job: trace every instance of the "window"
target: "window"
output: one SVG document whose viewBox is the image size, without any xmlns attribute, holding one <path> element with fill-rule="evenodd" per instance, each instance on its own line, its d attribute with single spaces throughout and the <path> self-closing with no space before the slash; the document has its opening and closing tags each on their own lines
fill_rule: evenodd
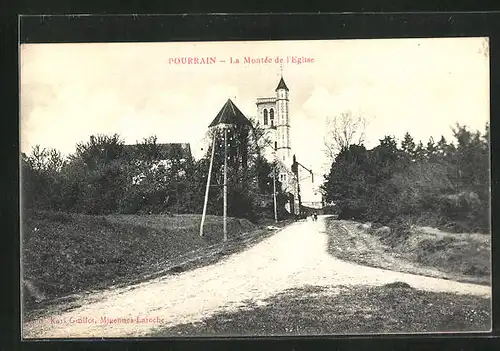
<svg viewBox="0 0 500 351">
<path fill-rule="evenodd" d="M 271 126 L 274 126 L 274 109 L 271 108 L 270 111 L 270 118 Z"/>
<path fill-rule="evenodd" d="M 277 150 L 277 141 L 275 141 L 274 144 L 274 149 Z"/>
<path fill-rule="evenodd" d="M 268 113 L 267 109 L 264 109 L 264 125 L 267 125 L 268 123 Z"/>
</svg>

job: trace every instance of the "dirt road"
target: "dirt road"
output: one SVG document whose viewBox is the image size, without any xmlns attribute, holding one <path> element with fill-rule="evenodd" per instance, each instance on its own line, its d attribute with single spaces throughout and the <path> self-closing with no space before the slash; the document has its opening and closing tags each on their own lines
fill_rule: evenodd
<svg viewBox="0 0 500 351">
<path fill-rule="evenodd" d="M 81 302 L 81 307 L 27 323 L 23 327 L 23 338 L 136 337 L 146 335 L 156 328 L 197 321 L 220 311 L 234 310 L 243 305 L 245 300 L 252 300 L 257 302 L 290 288 L 298 288 L 308 285 L 333 286 L 338 285 L 381 285 L 397 281 L 405 282 L 418 289 L 439 292 L 449 292 L 491 297 L 491 288 L 487 286 L 468 284 L 362 266 L 335 259 L 327 253 L 327 238 L 324 217 L 320 217 L 317 222 L 298 222 L 286 227 L 271 237 L 244 252 L 230 256 L 219 263 L 125 288 L 105 291 L 91 295 Z"/>
</svg>

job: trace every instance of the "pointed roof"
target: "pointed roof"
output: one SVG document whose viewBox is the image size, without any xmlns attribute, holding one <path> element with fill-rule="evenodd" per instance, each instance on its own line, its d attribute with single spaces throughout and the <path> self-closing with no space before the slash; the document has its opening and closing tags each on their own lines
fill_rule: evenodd
<svg viewBox="0 0 500 351">
<path fill-rule="evenodd" d="M 214 119 L 210 124 L 209 127 L 213 127 L 220 124 L 230 124 L 239 126 L 244 125 L 252 127 L 251 123 L 237 107 L 229 98 L 227 101 Z"/>
<path fill-rule="evenodd" d="M 277 87 L 275 91 L 280 90 L 278 89 L 283 89 L 287 91 L 289 91 L 289 90 L 284 81 L 283 77 L 282 76 Z"/>
<path fill-rule="evenodd" d="M 144 154 L 154 150 L 156 151 L 154 157 L 155 158 L 161 160 L 174 159 L 178 158 L 191 159 L 192 155 L 190 145 L 189 143 L 166 143 L 156 144 L 156 148 L 152 148 L 152 145 L 143 145 L 138 143 L 136 144 L 129 144 L 123 146 L 123 151 L 126 156 L 133 158 L 139 158 L 144 157 Z"/>
</svg>

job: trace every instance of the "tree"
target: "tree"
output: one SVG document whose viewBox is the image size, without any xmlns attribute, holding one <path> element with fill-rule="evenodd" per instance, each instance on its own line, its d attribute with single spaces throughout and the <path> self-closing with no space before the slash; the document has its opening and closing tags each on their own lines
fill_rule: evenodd
<svg viewBox="0 0 500 351">
<path fill-rule="evenodd" d="M 136 143 L 137 147 L 137 151 L 135 155 L 133 155 L 135 159 L 138 159 L 144 162 L 148 163 L 149 166 L 153 161 L 157 161 L 159 158 L 159 148 L 157 143 L 157 139 L 156 135 L 155 135 L 145 138 L 140 142 Z"/>
<path fill-rule="evenodd" d="M 21 166 L 23 190 L 23 203 L 26 208 L 33 207 L 44 209 L 51 209 L 56 210 L 61 208 L 61 186 L 60 173 L 67 161 L 63 157 L 60 152 L 55 149 L 45 149 L 37 145 L 33 147 L 30 155 L 21 154 Z"/>
<path fill-rule="evenodd" d="M 407 156 L 407 157 L 411 159 L 413 157 L 416 146 L 416 145 L 413 138 L 409 133 L 410 132 L 406 132 L 403 140 L 401 143 L 401 149 Z"/>
<path fill-rule="evenodd" d="M 325 178 L 325 183 L 321 186 L 321 190 L 327 202 L 335 202 L 342 212 L 357 212 L 358 215 L 366 210 L 366 200 L 369 189 L 369 184 L 368 180 L 370 169 L 368 154 L 364 146 L 352 145 L 347 148 L 342 149 L 333 162 L 329 173 Z"/>
<path fill-rule="evenodd" d="M 256 161 L 255 168 L 256 166 L 257 177 L 259 189 L 259 193 L 264 194 L 273 194 L 273 189 L 272 179 L 269 175 L 273 173 L 274 164 L 269 163 L 263 156 L 259 155 Z"/>
<path fill-rule="evenodd" d="M 266 196 L 272 194 L 272 184 L 269 175 L 273 167 L 263 156 L 263 148 L 270 146 L 266 131 L 257 123 L 251 120 L 253 128 L 233 126 L 227 133 L 228 158 L 227 162 L 228 170 L 228 215 L 233 216 L 254 219 L 263 199 L 268 198 L 267 202 L 272 202 L 272 197 Z M 209 213 L 221 214 L 223 197 L 222 187 L 223 181 L 224 149 L 224 136 L 221 130 L 213 129 L 206 134 L 210 140 L 216 139 L 213 166 L 212 182 L 218 185 L 210 189 L 208 208 Z M 205 177 L 209 167 L 209 161 L 213 145 L 210 145 L 204 157 L 205 171 Z M 276 188 L 281 191 L 279 183 Z"/>
<path fill-rule="evenodd" d="M 434 161 L 436 160 L 436 157 L 438 153 L 438 147 L 435 145 L 434 140 L 431 135 L 427 143 L 426 150 L 426 156 L 429 160 Z"/>
<path fill-rule="evenodd" d="M 397 144 L 393 136 L 386 136 L 378 141 L 381 143 L 370 152 L 370 158 L 373 169 L 376 169 L 377 171 L 373 173 L 372 180 L 374 182 L 378 182 L 390 178 L 392 174 L 396 172 L 399 165 L 398 162 L 400 158 L 400 153 L 397 147 Z"/>
<path fill-rule="evenodd" d="M 436 146 L 437 150 L 437 152 L 440 156 L 445 157 L 448 155 L 451 150 L 450 151 L 450 147 L 447 142 L 444 136 L 441 136 L 441 137 Z"/>
<path fill-rule="evenodd" d="M 392 136 L 386 136 L 380 140 L 380 144 L 369 152 L 370 168 L 370 173 L 368 178 L 369 184 L 369 191 L 365 200 L 369 209 L 369 217 L 371 220 L 386 221 L 391 220 L 395 215 L 395 209 L 391 202 L 396 195 L 396 190 L 389 181 L 392 177 L 404 167 L 403 159 L 403 152 L 398 149 L 396 139 Z"/>
<path fill-rule="evenodd" d="M 195 185 L 196 180 L 193 174 L 195 170 L 193 158 L 187 157 L 181 145 L 173 144 L 166 146 L 157 143 L 157 136 L 151 136 L 128 148 L 125 156 L 129 170 L 127 174 L 127 181 L 125 185 L 125 195 L 120 204 L 120 211 L 126 213 L 187 213 L 185 212 L 196 213 L 193 206 L 192 202 L 202 196 Z"/>
<path fill-rule="evenodd" d="M 20 171 L 21 185 L 21 204 L 23 209 L 29 209 L 34 208 L 37 204 L 37 191 L 39 190 L 36 183 L 36 174 L 28 156 L 22 152 L 21 159 L 21 167 Z"/>
<path fill-rule="evenodd" d="M 414 153 L 414 160 L 419 161 L 421 161 L 425 159 L 427 154 L 426 151 L 426 150 L 421 140 L 419 142 L 416 147 Z"/>
<path fill-rule="evenodd" d="M 118 134 L 110 135 L 100 134 L 96 136 L 90 136 L 89 141 L 76 144 L 76 152 L 70 157 L 71 165 L 67 170 L 68 174 L 72 174 L 80 179 L 81 184 L 78 186 L 73 183 L 69 190 L 73 192 L 78 192 L 79 196 L 77 203 L 78 210 L 90 214 L 101 214 L 118 212 L 119 206 L 119 202 L 123 198 L 128 178 L 127 168 L 123 156 L 124 141 Z M 81 171 L 84 174 L 74 174 Z"/>
<path fill-rule="evenodd" d="M 487 137 L 490 128 L 486 126 L 485 134 L 481 135 L 480 131 L 472 132 L 466 128 L 468 127 L 457 124 L 453 131 L 454 136 L 456 140 L 456 148 L 451 157 L 452 160 L 456 167 L 456 180 L 459 187 L 482 194 L 483 201 L 489 198 L 489 175 L 490 171 L 489 152 L 489 144 Z"/>
<path fill-rule="evenodd" d="M 326 148 L 325 152 L 329 158 L 333 161 L 337 155 L 343 150 L 348 149 L 350 145 L 362 145 L 364 141 L 367 122 L 363 116 L 359 115 L 354 115 L 352 112 L 348 111 L 342 113 L 339 115 L 332 118 L 327 118 L 327 134 L 324 140 L 324 144 Z"/>
<path fill-rule="evenodd" d="M 489 144 L 490 140 L 490 128 L 489 123 L 486 123 L 485 128 L 485 133 L 483 135 L 483 141 L 487 144 Z"/>
<path fill-rule="evenodd" d="M 117 134 L 107 136 L 109 135 L 98 134 L 97 136 L 91 135 L 89 142 L 78 143 L 76 146 L 76 151 L 73 157 L 82 160 L 89 170 L 93 170 L 101 165 L 113 160 L 117 160 L 121 158 L 124 144 L 124 140 Z"/>
<path fill-rule="evenodd" d="M 399 230 L 412 222 L 435 226 L 446 226 L 453 222 L 457 230 L 466 231 L 480 230 L 486 232 L 489 228 L 490 171 L 489 160 L 489 128 L 487 124 L 484 133 L 470 131 L 466 126 L 457 125 L 453 130 L 455 143 L 449 143 L 442 136 L 437 145 L 431 137 L 425 147 L 421 141 L 416 146 L 410 134 L 406 133 L 399 150 L 393 136 L 386 136 L 380 140 L 380 144 L 371 150 L 353 146 L 342 150 L 332 163 L 330 172 L 326 177 L 322 190 L 328 202 L 335 202 L 342 209 L 340 217 L 372 221 L 394 226 Z"/>
</svg>

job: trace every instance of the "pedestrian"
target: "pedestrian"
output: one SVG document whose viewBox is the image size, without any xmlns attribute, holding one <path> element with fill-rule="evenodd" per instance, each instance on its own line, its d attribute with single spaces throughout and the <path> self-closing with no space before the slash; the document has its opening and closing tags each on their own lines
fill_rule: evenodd
<svg viewBox="0 0 500 351">
<path fill-rule="evenodd" d="M 313 214 L 313 221 L 317 221 L 317 214 L 315 211 Z"/>
</svg>

